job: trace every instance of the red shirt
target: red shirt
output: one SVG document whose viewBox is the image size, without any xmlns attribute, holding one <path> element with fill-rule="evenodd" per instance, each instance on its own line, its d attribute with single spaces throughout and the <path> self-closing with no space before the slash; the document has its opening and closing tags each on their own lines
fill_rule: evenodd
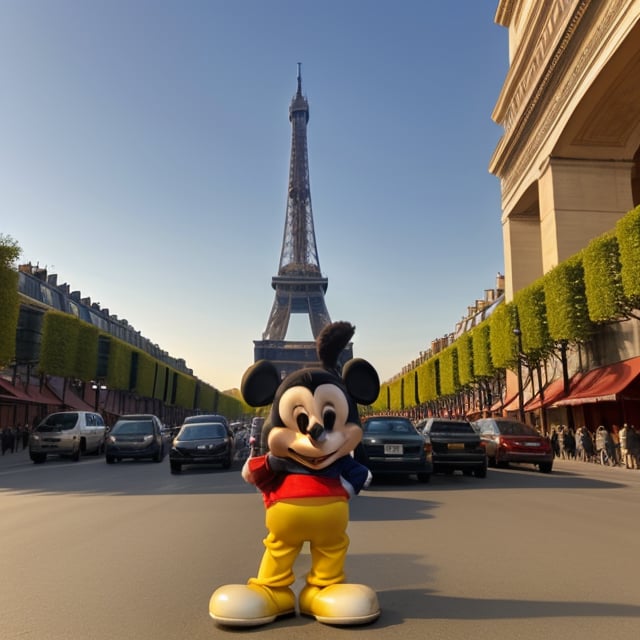
<svg viewBox="0 0 640 640">
<path fill-rule="evenodd" d="M 255 485 L 262 492 L 264 501 L 267 508 L 280 500 L 300 498 L 325 497 L 333 497 L 348 500 L 350 496 L 346 489 L 342 485 L 339 476 L 329 477 L 330 476 L 308 473 L 276 473 L 270 469 L 266 455 L 249 458 L 249 468 L 253 476 Z"/>
</svg>

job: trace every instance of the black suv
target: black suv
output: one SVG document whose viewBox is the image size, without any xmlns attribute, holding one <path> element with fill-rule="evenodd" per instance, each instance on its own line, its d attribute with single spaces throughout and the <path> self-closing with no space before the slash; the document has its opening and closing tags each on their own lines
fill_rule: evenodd
<svg viewBox="0 0 640 640">
<path fill-rule="evenodd" d="M 436 417 L 431 417 L 417 423 L 416 427 L 426 440 L 431 442 L 434 473 L 452 473 L 457 470 L 462 471 L 464 475 L 474 475 L 479 478 L 485 478 L 487 473 L 487 455 L 479 434 L 474 429 L 469 421 L 461 419 L 452 419 Z"/>
</svg>

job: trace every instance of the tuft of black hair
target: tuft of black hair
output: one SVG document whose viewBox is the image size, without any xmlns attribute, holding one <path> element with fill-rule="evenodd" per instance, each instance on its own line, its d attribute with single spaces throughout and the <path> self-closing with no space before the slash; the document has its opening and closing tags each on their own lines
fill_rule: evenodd
<svg viewBox="0 0 640 640">
<path fill-rule="evenodd" d="M 318 357 L 322 365 L 325 369 L 336 370 L 339 356 L 342 351 L 348 344 L 355 332 L 355 326 L 348 322 L 342 321 L 338 321 L 326 325 L 318 336 L 316 342 L 316 348 Z"/>
</svg>

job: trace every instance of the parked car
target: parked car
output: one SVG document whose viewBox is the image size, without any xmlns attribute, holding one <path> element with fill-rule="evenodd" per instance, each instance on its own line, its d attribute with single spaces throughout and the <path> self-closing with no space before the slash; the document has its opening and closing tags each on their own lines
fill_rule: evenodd
<svg viewBox="0 0 640 640">
<path fill-rule="evenodd" d="M 217 414 L 201 414 L 187 417 L 184 419 L 183 424 L 188 424 L 202 422 L 221 422 L 228 427 L 229 425 L 227 418 L 225 416 Z"/>
<path fill-rule="evenodd" d="M 434 473 L 452 473 L 457 470 L 462 471 L 464 475 L 473 475 L 479 478 L 485 478 L 487 473 L 487 457 L 485 448 L 478 433 L 474 429 L 469 421 L 460 419 L 450 419 L 438 417 L 432 417 L 420 421 L 416 426 L 425 439 L 431 443 Z"/>
<path fill-rule="evenodd" d="M 132 414 L 121 416 L 110 430 L 106 439 L 105 448 L 106 463 L 111 464 L 126 458 L 149 458 L 156 462 L 161 462 L 165 456 L 168 442 L 164 430 L 163 425 L 158 417 L 152 414 Z"/>
<path fill-rule="evenodd" d="M 106 427 L 102 417 L 99 413 L 84 411 L 55 412 L 47 416 L 35 427 L 30 436 L 29 443 L 29 453 L 31 460 L 35 463 L 45 463 L 48 454 L 69 455 L 73 461 L 78 461 L 83 454 L 91 453 L 100 454 L 104 450 Z"/>
<path fill-rule="evenodd" d="M 513 419 L 503 418 L 481 418 L 473 423 L 485 445 L 489 466 L 505 466 L 511 463 L 528 463 L 538 466 L 541 472 L 548 473 L 552 471 L 554 455 L 550 440 L 540 434 L 530 426 Z"/>
<path fill-rule="evenodd" d="M 233 434 L 227 425 L 219 421 L 210 422 L 194 422 L 183 424 L 177 436 L 173 441 L 171 449 L 169 453 L 171 473 L 180 473 L 184 465 L 221 464 L 224 469 L 230 468 L 234 459 L 235 439 Z"/>
<path fill-rule="evenodd" d="M 355 459 L 368 467 L 374 478 L 386 474 L 397 474 L 416 475 L 419 481 L 428 483 L 433 469 L 431 457 L 431 446 L 416 429 L 408 418 L 392 416 L 380 416 L 365 419 L 363 423 L 363 438 L 354 451 Z"/>
</svg>

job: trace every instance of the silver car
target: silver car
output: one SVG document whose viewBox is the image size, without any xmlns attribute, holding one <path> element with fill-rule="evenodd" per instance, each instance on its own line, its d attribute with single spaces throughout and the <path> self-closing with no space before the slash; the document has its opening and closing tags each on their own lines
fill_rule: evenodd
<svg viewBox="0 0 640 640">
<path fill-rule="evenodd" d="M 69 411 L 50 414 L 40 423 L 35 427 L 31 434 L 29 444 L 29 452 L 31 460 L 36 464 L 45 462 L 49 454 L 65 455 L 70 456 L 73 461 L 78 461 L 83 454 L 91 453 L 100 454 L 104 450 L 106 427 L 102 416 L 98 413 L 86 411 Z"/>
</svg>

